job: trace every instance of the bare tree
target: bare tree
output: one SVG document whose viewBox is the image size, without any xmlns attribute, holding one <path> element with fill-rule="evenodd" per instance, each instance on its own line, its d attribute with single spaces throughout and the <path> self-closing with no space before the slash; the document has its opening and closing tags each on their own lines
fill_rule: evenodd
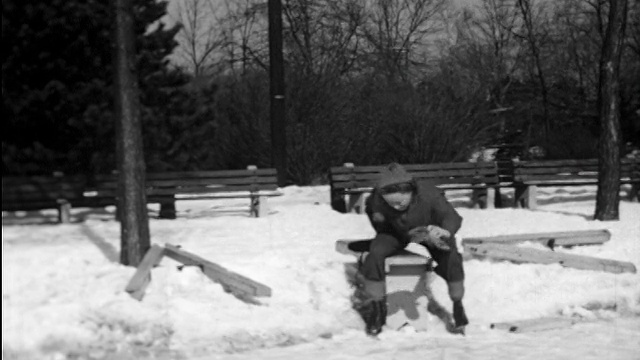
<svg viewBox="0 0 640 360">
<path fill-rule="evenodd" d="M 457 38 L 451 52 L 455 57 L 469 72 L 468 76 L 476 78 L 488 87 L 487 93 L 493 106 L 498 109 L 505 108 L 505 97 L 512 83 L 515 72 L 520 69 L 523 52 L 515 38 L 514 34 L 519 18 L 511 0 L 484 0 L 472 9 L 465 9 L 456 24 Z"/>
<path fill-rule="evenodd" d="M 363 30 L 363 37 L 367 40 L 368 48 L 364 50 L 372 52 L 377 68 L 383 71 L 391 78 L 398 76 L 406 80 L 408 76 L 407 70 L 409 65 L 418 66 L 424 66 L 429 58 L 434 59 L 433 53 L 435 49 L 429 46 L 429 42 L 434 42 L 437 34 L 444 31 L 444 25 L 438 16 L 446 9 L 447 2 L 443 0 L 377 0 L 365 8 L 367 17 Z"/>
<path fill-rule="evenodd" d="M 619 213 L 620 161 L 620 151 L 622 144 L 620 125 L 620 86 L 619 82 L 621 57 L 623 48 L 627 14 L 627 0 L 609 0 L 609 13 L 605 36 L 601 54 L 599 96 L 600 122 L 599 165 L 598 188 L 596 200 L 595 220 L 619 220 Z"/>
<path fill-rule="evenodd" d="M 222 8 L 218 6 L 218 2 L 214 0 L 186 0 L 177 2 L 177 17 L 176 21 L 182 24 L 182 29 L 177 35 L 179 42 L 178 53 L 189 65 L 194 76 L 207 75 L 216 64 L 216 56 L 220 55 L 220 50 L 224 42 L 218 19 Z"/>
<path fill-rule="evenodd" d="M 541 49 L 546 39 L 547 35 L 542 23 L 544 22 L 544 15 L 540 8 L 536 12 L 532 0 L 517 0 L 517 6 L 522 17 L 524 34 L 520 35 L 528 45 L 533 62 L 534 76 L 538 81 L 541 94 L 543 110 L 543 120 L 545 135 L 550 134 L 549 99 L 549 92 L 542 58 Z"/>
<path fill-rule="evenodd" d="M 224 59 L 231 71 L 244 75 L 256 66 L 265 71 L 269 70 L 268 37 L 268 19 L 267 2 L 254 0 L 224 0 L 224 9 L 219 21 L 224 42 L 222 47 Z"/>
<path fill-rule="evenodd" d="M 143 153 L 142 133 L 139 106 L 139 90 L 135 73 L 136 64 L 132 0 L 115 0 L 116 21 L 115 32 L 116 56 L 114 57 L 116 73 L 116 137 L 118 161 L 118 211 L 121 223 L 121 264 L 137 266 L 150 247 L 150 238 L 145 189 L 145 165 Z"/>
</svg>

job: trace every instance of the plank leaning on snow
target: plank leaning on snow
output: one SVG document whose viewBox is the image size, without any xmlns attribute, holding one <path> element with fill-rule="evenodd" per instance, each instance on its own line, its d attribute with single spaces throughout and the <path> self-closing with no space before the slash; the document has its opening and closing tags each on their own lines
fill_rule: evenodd
<svg viewBox="0 0 640 360">
<path fill-rule="evenodd" d="M 134 275 L 130 280 L 125 289 L 135 300 L 142 300 L 146 289 L 151 280 L 151 269 L 160 262 L 164 254 L 164 248 L 157 245 L 152 245 L 143 258 Z"/>
<path fill-rule="evenodd" d="M 552 264 L 557 263 L 565 267 L 569 267 L 586 270 L 596 270 L 614 273 L 623 273 L 625 272 L 636 273 L 636 268 L 633 263 L 571 254 L 566 253 L 515 246 L 511 245 L 495 244 L 465 244 L 464 249 L 465 253 L 469 253 L 475 256 L 483 257 L 487 257 L 499 260 L 506 260 L 521 263 L 531 263 Z"/>
<path fill-rule="evenodd" d="M 165 244 L 165 255 L 185 265 L 199 266 L 207 277 L 221 284 L 225 290 L 237 295 L 260 296 L 267 297 L 271 296 L 271 289 L 267 286 L 250 279 L 246 277 L 230 271 L 223 267 L 209 261 L 198 256 L 182 250 L 175 246 L 170 244 Z"/>
<path fill-rule="evenodd" d="M 504 244 L 512 244 L 530 241 L 531 242 L 539 242 L 549 246 L 564 246 L 601 244 L 609 241 L 611 235 L 609 231 L 605 229 L 599 230 L 586 230 L 542 233 L 518 234 L 497 236 L 485 237 L 480 237 L 466 238 L 462 240 L 462 245 L 469 244 L 497 243 Z"/>
</svg>

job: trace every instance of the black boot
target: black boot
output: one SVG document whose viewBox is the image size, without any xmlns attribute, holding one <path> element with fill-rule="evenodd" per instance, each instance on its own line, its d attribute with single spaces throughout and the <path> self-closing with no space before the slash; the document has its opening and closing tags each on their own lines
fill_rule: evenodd
<svg viewBox="0 0 640 360">
<path fill-rule="evenodd" d="M 456 328 L 459 329 L 464 329 L 464 326 L 468 325 L 468 320 L 461 300 L 458 300 L 453 302 L 453 316 Z"/>
<path fill-rule="evenodd" d="M 377 335 L 382 332 L 382 328 L 386 323 L 387 307 L 386 302 L 386 298 L 381 300 L 373 300 L 368 303 L 362 310 L 361 314 L 365 322 L 366 326 L 366 333 L 373 336 Z"/>
</svg>

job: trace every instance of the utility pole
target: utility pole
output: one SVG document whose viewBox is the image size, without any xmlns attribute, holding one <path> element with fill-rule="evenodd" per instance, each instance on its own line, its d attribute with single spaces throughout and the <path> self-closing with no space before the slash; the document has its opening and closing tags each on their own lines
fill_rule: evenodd
<svg viewBox="0 0 640 360">
<path fill-rule="evenodd" d="M 115 103 L 118 182 L 117 201 L 118 213 L 121 224 L 121 251 L 120 262 L 125 265 L 138 266 L 150 246 L 150 235 L 146 203 L 145 184 L 145 165 L 143 153 L 142 134 L 139 105 L 139 91 L 136 73 L 135 39 L 132 0 L 114 0 L 116 23 L 114 36 L 116 49 L 114 53 L 115 85 Z"/>
<path fill-rule="evenodd" d="M 287 172 L 286 133 L 285 104 L 284 63 L 283 57 L 282 18 L 282 7 L 281 0 L 268 0 L 269 36 L 270 83 L 270 113 L 271 135 L 272 163 L 278 174 L 278 186 L 286 186 Z"/>
</svg>

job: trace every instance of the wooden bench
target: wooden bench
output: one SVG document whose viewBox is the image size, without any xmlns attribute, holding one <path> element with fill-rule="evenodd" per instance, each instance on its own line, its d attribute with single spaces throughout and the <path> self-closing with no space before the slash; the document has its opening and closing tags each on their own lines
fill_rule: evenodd
<svg viewBox="0 0 640 360">
<path fill-rule="evenodd" d="M 147 203 L 157 203 L 161 205 L 160 218 L 175 218 L 175 201 L 230 198 L 249 198 L 250 214 L 256 217 L 268 215 L 268 197 L 283 195 L 278 191 L 277 178 L 277 173 L 275 169 L 259 169 L 253 165 L 244 170 L 202 171 L 148 173 L 146 179 Z M 117 181 L 117 174 L 96 177 L 93 187 L 87 194 L 95 204 L 102 205 L 110 203 L 116 205 Z"/>
<path fill-rule="evenodd" d="M 58 209 L 58 220 L 63 223 L 70 223 L 70 208 L 83 202 L 83 194 L 87 181 L 85 176 L 73 176 L 53 175 L 51 176 L 11 177 L 2 177 L 2 211 L 26 211 L 33 210 L 54 209 Z"/>
<path fill-rule="evenodd" d="M 584 160 L 554 160 L 532 161 L 513 161 L 515 196 L 514 206 L 536 209 L 536 204 L 537 187 L 563 186 L 598 185 L 598 159 L 586 159 Z M 621 160 L 620 178 L 621 184 L 632 184 L 630 199 L 637 198 L 640 181 L 640 162 L 636 159 L 625 159 Z"/>
<path fill-rule="evenodd" d="M 459 163 L 418 164 L 404 165 L 405 169 L 418 181 L 429 181 L 442 190 L 464 189 L 479 190 L 486 192 L 482 198 L 476 199 L 482 208 L 493 206 L 495 193 L 494 188 L 500 185 L 496 164 L 492 162 L 481 162 L 475 163 L 461 162 Z M 340 167 L 331 167 L 330 172 L 331 202 L 333 209 L 342 212 L 364 212 L 364 196 L 372 191 L 382 170 L 386 166 L 355 166 L 349 162 Z"/>
</svg>

